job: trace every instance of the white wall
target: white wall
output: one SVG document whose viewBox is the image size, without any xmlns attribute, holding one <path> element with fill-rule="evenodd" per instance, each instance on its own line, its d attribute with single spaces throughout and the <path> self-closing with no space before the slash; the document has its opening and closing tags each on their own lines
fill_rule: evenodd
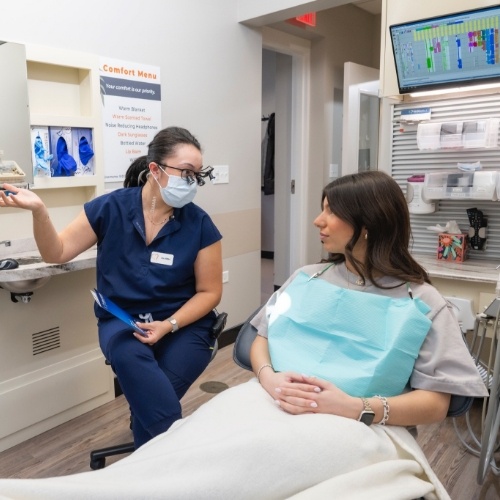
<svg viewBox="0 0 500 500">
<path fill-rule="evenodd" d="M 238 324 L 259 304 L 259 273 L 253 272 L 250 281 L 240 282 L 236 280 L 242 260 L 247 268 L 257 270 L 259 265 L 260 241 L 261 38 L 260 31 L 239 24 L 238 3 L 231 0 L 219 0 L 216 4 L 202 0 L 178 1 L 144 0 L 140 6 L 130 0 L 88 1 L 80 9 L 64 8 L 55 0 L 27 0 L 23 2 L 2 2 L 0 9 L 0 25 L 1 39 L 85 52 L 158 66 L 161 71 L 163 125 L 180 125 L 188 128 L 199 137 L 205 152 L 205 164 L 230 164 L 230 183 L 226 185 L 208 185 L 200 190 L 196 201 L 210 213 L 223 232 L 224 267 L 229 270 L 230 281 L 225 285 L 222 307 L 229 311 L 229 325 Z M 368 13 L 350 5 L 318 13 L 318 24 L 312 44 L 310 163 L 318 173 L 309 180 L 308 218 L 311 222 L 316 214 L 325 172 L 332 160 L 333 89 L 342 81 L 342 63 L 347 60 L 373 66 L 373 45 L 378 43 L 378 20 Z M 31 229 L 22 216 L 1 214 L 0 239 L 27 236 Z M 311 224 L 307 236 L 307 261 L 316 261 L 321 254 L 315 228 Z M 59 228 L 67 222 L 68 212 L 62 207 L 53 219 Z M 309 6 L 342 5 L 345 1 L 303 2 Z M 290 2 L 281 2 L 280 7 L 287 7 Z M 345 43 L 355 37 L 357 43 Z M 60 194 L 49 193 L 52 198 Z"/>
<path fill-rule="evenodd" d="M 260 254 L 260 218 L 261 66 L 261 32 L 240 24 L 243 3 L 251 10 L 251 3 L 219 0 L 216 4 L 202 0 L 178 1 L 144 0 L 140 6 L 130 0 L 88 1 L 80 9 L 64 8 L 55 0 L 27 0 L 23 2 L 2 2 L 0 9 L 1 39 L 85 52 L 158 66 L 161 71 L 163 125 L 185 126 L 198 136 L 204 148 L 205 164 L 228 164 L 230 168 L 230 183 L 226 185 L 208 185 L 199 191 L 197 202 L 211 214 L 224 235 L 223 246 L 224 268 L 229 271 L 229 283 L 225 284 L 221 307 L 229 312 L 229 325 L 239 324 L 258 305 L 260 292 L 258 269 Z M 318 202 L 328 165 L 332 162 L 333 92 L 342 80 L 343 62 L 348 60 L 373 66 L 373 44 L 378 45 L 379 19 L 349 4 L 335 9 L 318 12 L 318 22 L 312 43 L 310 162 L 316 172 L 309 180 L 309 200 L 305 209 L 308 220 L 312 221 L 318 209 Z M 7 216 L 1 213 L 0 239 L 28 236 L 31 230 L 28 219 L 18 214 Z M 307 233 L 307 262 L 318 260 L 321 251 L 316 232 L 311 223 Z M 327 2 L 281 2 L 275 9 L 307 4 L 307 8 L 343 5 L 345 1 L 331 0 Z M 78 209 L 76 205 L 68 212 L 63 203 L 53 219 L 60 229 Z M 240 262 L 253 271 L 251 281 L 238 282 Z M 51 199 L 62 195 L 46 193 Z"/>
<path fill-rule="evenodd" d="M 139 4 L 130 0 L 88 0 L 79 6 L 61 3 L 56 0 L 27 0 L 23 2 L 1 2 L 0 7 L 0 39 L 91 53 L 128 61 L 135 61 L 160 67 L 162 90 L 162 126 L 177 125 L 188 128 L 198 137 L 203 147 L 205 164 L 226 164 L 230 166 L 230 185 L 208 185 L 198 191 L 197 202 L 211 214 L 223 233 L 224 267 L 229 270 L 230 282 L 225 285 L 222 308 L 229 309 L 229 325 L 241 323 L 260 301 L 260 287 L 259 272 L 254 272 L 242 282 L 237 280 L 239 266 L 257 270 L 260 262 L 260 136 L 261 90 L 261 36 L 259 32 L 238 23 L 236 6 L 234 0 L 219 0 L 216 4 L 202 0 L 179 1 L 144 0 Z M 29 221 L 20 214 L 8 215 L 0 213 L 0 240 L 28 236 L 32 233 Z M 53 218 L 58 229 L 68 222 L 56 212 Z M 44 196 L 65 197 L 58 193 L 48 193 Z"/>
<path fill-rule="evenodd" d="M 162 91 L 162 126 L 176 125 L 188 128 L 198 137 L 204 149 L 204 165 L 223 164 L 230 166 L 229 184 L 213 185 L 209 183 L 198 191 L 196 202 L 208 211 L 223 234 L 224 270 L 229 270 L 229 283 L 224 285 L 224 295 L 219 309 L 229 312 L 228 327 L 242 323 L 260 303 L 260 160 L 261 72 L 262 45 L 260 32 L 237 23 L 236 6 L 233 0 L 220 0 L 216 3 L 203 0 L 144 0 L 139 3 L 128 0 L 89 0 L 79 5 L 51 0 L 27 0 L 23 2 L 1 2 L 0 7 L 0 39 L 42 47 L 49 53 L 53 49 L 97 55 L 160 67 Z M 0 347 L 14 361 L 14 368 L 21 370 L 29 389 L 38 387 L 43 366 L 43 380 L 51 380 L 40 393 L 46 401 L 61 394 L 59 382 L 67 376 L 60 363 L 77 378 L 79 364 L 88 367 L 96 365 L 108 372 L 98 348 L 96 323 L 89 291 L 95 284 L 94 271 L 76 272 L 54 280 L 35 292 L 30 304 L 13 304 L 7 291 L 0 290 L 0 315 L 15 322 L 16 343 L 9 342 L 14 331 L 7 322 L 0 331 Z M 0 427 L 0 449 L 8 447 L 109 400 L 113 393 L 108 378 L 101 381 L 105 388 L 96 392 L 80 390 L 81 400 L 58 399 L 62 406 L 51 414 L 51 405 L 42 405 L 47 414 L 18 425 L 14 413 Z M 50 189 L 39 192 L 48 205 L 56 228 L 61 229 L 80 211 L 85 200 L 85 189 Z M 8 209 L 0 212 L 0 240 L 26 238 L 32 235 L 30 214 L 19 210 Z M 34 357 L 31 348 L 33 333 L 55 327 L 60 330 L 61 347 Z M 14 396 L 21 407 L 26 407 L 28 398 L 11 389 L 16 379 L 4 364 L 0 377 L 0 396 Z M 79 380 L 88 389 L 96 385 L 91 377 L 84 375 Z M 77 351 L 72 347 L 77 338 L 82 344 Z M 77 361 L 77 356 L 84 357 L 84 362 Z"/>
</svg>

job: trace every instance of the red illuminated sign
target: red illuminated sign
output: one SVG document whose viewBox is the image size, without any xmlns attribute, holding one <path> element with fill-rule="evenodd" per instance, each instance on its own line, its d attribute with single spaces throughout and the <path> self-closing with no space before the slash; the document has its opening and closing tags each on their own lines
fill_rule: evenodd
<svg viewBox="0 0 500 500">
<path fill-rule="evenodd" d="M 316 13 L 314 12 L 312 13 L 307 13 L 303 15 L 299 16 L 295 18 L 298 22 L 311 26 L 315 27 L 316 25 Z"/>
</svg>

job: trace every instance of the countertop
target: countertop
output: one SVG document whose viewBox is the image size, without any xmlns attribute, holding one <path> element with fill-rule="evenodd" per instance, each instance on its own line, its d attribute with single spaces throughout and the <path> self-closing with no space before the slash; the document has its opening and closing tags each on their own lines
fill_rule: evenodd
<svg viewBox="0 0 500 500">
<path fill-rule="evenodd" d="M 464 262 L 457 262 L 438 260 L 435 256 L 427 255 L 413 255 L 419 264 L 426 269 L 431 278 L 439 278 L 486 283 L 498 284 L 500 276 L 500 269 L 496 269 L 500 264 L 500 260 L 467 260 Z"/>
<path fill-rule="evenodd" d="M 412 255 L 427 271 L 431 278 L 439 278 L 495 284 L 500 284 L 500 270 L 496 267 L 500 265 L 500 260 L 467 260 L 463 262 L 454 262 L 438 260 L 434 255 L 418 255 Z M 50 264 L 42 262 L 21 265 L 16 269 L 0 271 L 0 280 L 5 282 L 39 278 L 46 276 L 51 276 L 84 269 L 95 268 L 97 249 L 93 248 L 84 252 L 68 263 L 62 264 Z M 12 240 L 10 247 L 0 245 L 0 259 L 11 258 L 18 259 L 40 256 L 33 239 L 24 240 Z"/>
<path fill-rule="evenodd" d="M 69 262 L 62 264 L 50 264 L 42 261 L 29 264 L 23 264 L 15 269 L 0 271 L 0 282 L 10 282 L 22 280 L 34 279 L 87 269 L 91 268 L 95 268 L 97 251 L 95 247 L 84 252 Z M 7 246 L 4 244 L 0 246 L 0 259 L 12 258 L 13 259 L 23 259 L 33 257 L 41 257 L 33 239 L 20 239 L 18 240 L 11 240 L 11 244 Z"/>
</svg>

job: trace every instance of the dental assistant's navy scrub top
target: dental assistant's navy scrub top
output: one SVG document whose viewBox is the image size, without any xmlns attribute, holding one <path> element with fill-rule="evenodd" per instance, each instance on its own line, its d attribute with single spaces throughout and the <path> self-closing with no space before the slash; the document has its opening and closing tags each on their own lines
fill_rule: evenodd
<svg viewBox="0 0 500 500">
<path fill-rule="evenodd" d="M 192 202 L 179 209 L 174 209 L 173 217 L 165 224 L 150 245 L 146 245 L 144 220 L 142 202 L 142 187 L 120 189 L 99 197 L 85 204 L 84 209 L 88 219 L 98 239 L 96 269 L 98 290 L 135 317 L 141 314 L 151 313 L 154 319 L 166 318 L 175 312 L 196 293 L 195 285 L 194 263 L 200 250 L 220 240 L 222 236 L 206 212 Z M 95 314 L 100 319 L 106 319 L 111 317 L 107 311 L 95 305 Z M 214 315 L 210 312 L 206 319 L 212 323 Z"/>
</svg>

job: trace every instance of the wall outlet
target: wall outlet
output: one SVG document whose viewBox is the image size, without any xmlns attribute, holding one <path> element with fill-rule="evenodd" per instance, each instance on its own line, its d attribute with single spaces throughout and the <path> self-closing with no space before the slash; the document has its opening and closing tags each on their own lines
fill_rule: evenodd
<svg viewBox="0 0 500 500">
<path fill-rule="evenodd" d="M 329 177 L 331 178 L 335 178 L 339 176 L 339 165 L 337 164 L 330 164 L 329 167 Z"/>
<path fill-rule="evenodd" d="M 225 270 L 227 271 L 223 271 L 222 276 L 222 283 L 227 283 L 229 280 L 229 271 Z"/>
<path fill-rule="evenodd" d="M 212 167 L 214 168 L 213 173 L 214 177 L 213 184 L 220 184 L 229 183 L 229 166 L 227 165 L 216 165 Z"/>
</svg>

